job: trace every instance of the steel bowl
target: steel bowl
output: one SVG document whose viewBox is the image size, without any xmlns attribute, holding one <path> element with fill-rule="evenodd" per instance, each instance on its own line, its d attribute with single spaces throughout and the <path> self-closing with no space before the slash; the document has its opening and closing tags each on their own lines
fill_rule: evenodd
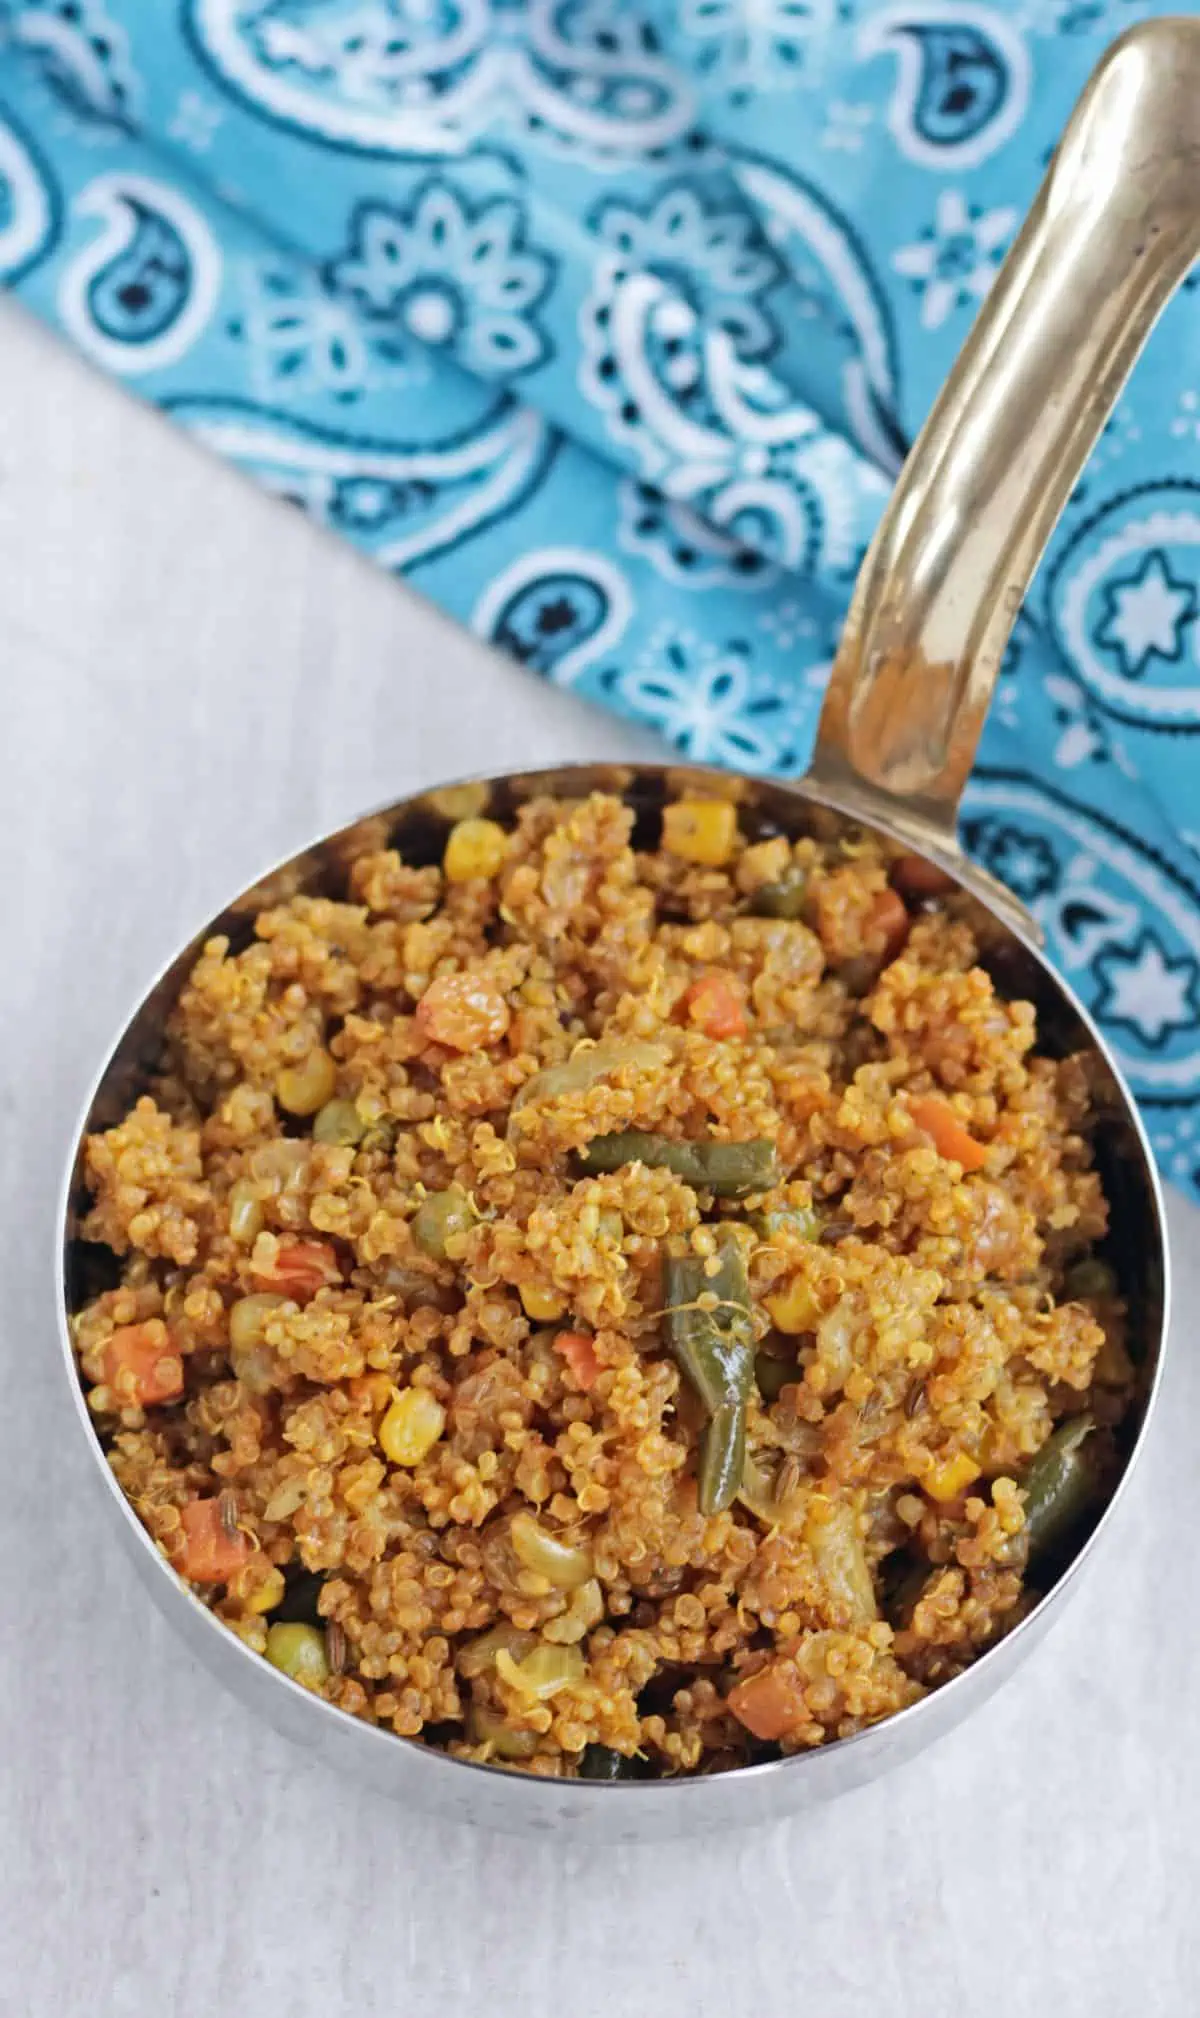
<svg viewBox="0 0 1200 2018">
<path fill-rule="evenodd" d="M 1119 1070 L 1086 1011 L 1041 955 L 1039 930 L 1008 891 L 964 860 L 955 835 L 957 804 L 1016 611 L 1061 507 L 1158 313 L 1200 249 L 1200 20 L 1161 19 L 1132 30 L 1107 52 L 1077 106 L 1038 197 L 906 466 L 861 572 L 806 777 L 793 786 L 665 766 L 570 767 L 485 781 L 491 814 L 502 819 L 533 793 L 576 796 L 597 787 L 623 794 L 648 839 L 680 782 L 738 791 L 743 829 L 833 837 L 865 826 L 937 863 L 956 886 L 947 903 L 968 913 L 1001 992 L 1033 1000 L 1044 1052 L 1091 1051 L 1104 1095 L 1096 1130 L 1097 1159 L 1113 1209 L 1112 1258 L 1129 1311 L 1141 1402 L 1126 1441 L 1124 1472 L 1103 1515 L 1054 1585 L 1012 1631 L 957 1678 L 890 1719 L 811 1752 L 710 1777 L 610 1784 L 545 1779 L 457 1760 L 354 1719 L 281 1676 L 206 1609 L 156 1548 L 117 1486 L 82 1391 L 69 1320 L 101 1283 L 105 1254 L 80 1240 L 84 1137 L 116 1123 L 162 1060 L 167 1016 L 204 941 L 217 932 L 245 944 L 261 904 L 286 891 L 340 895 L 357 852 L 393 844 L 412 862 L 438 859 L 448 826 L 439 791 L 421 793 L 375 813 L 291 857 L 214 917 L 159 975 L 114 1043 L 88 1096 L 70 1155 L 56 1231 L 56 1292 L 63 1357 L 81 1435 L 91 1453 L 112 1523 L 152 1597 L 210 1669 L 281 1731 L 418 1809 L 490 1826 L 631 1842 L 771 1819 L 859 1784 L 916 1752 L 990 1695 L 1041 1638 L 1116 1517 L 1159 1387 L 1168 1313 L 1168 1274 L 1161 1195 L 1147 1140 Z"/>
</svg>

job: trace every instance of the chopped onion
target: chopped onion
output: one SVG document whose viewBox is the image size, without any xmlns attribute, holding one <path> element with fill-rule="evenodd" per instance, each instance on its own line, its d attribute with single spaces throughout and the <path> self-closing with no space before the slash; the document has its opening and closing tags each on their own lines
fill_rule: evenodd
<svg viewBox="0 0 1200 2018">
<path fill-rule="evenodd" d="M 468 1644 L 458 1656 L 457 1665 L 459 1673 L 467 1680 L 476 1679 L 495 1668 L 497 1656 L 502 1650 L 519 1662 L 537 1645 L 537 1635 L 520 1629 L 507 1620 L 498 1624 Z"/>
<path fill-rule="evenodd" d="M 585 1583 L 592 1575 L 591 1553 L 585 1548 L 568 1545 L 549 1533 L 529 1514 L 519 1513 L 512 1517 L 510 1536 L 513 1551 L 524 1566 L 545 1578 L 557 1589 L 573 1589 Z"/>
<path fill-rule="evenodd" d="M 470 1731 L 476 1742 L 489 1744 L 497 1756 L 510 1760 L 526 1760 L 536 1752 L 537 1734 L 531 1731 L 511 1730 L 497 1713 L 480 1705 L 473 1705 L 470 1714 Z"/>
<path fill-rule="evenodd" d="M 497 1675 L 510 1686 L 537 1700 L 544 1700 L 583 1678 L 585 1667 L 583 1655 L 577 1646 L 557 1646 L 541 1642 L 518 1664 L 504 1649 L 498 1653 L 495 1664 Z"/>
<path fill-rule="evenodd" d="M 809 1494 L 794 1486 L 781 1496 L 779 1490 L 782 1475 L 778 1472 L 773 1476 L 748 1453 L 744 1463 L 742 1483 L 736 1496 L 756 1517 L 771 1527 L 788 1528 L 802 1518 Z"/>
<path fill-rule="evenodd" d="M 848 1623 L 867 1623 L 878 1619 L 878 1607 L 873 1584 L 854 1510 L 846 1504 L 826 1499 L 823 1495 L 810 1501 L 810 1511 L 805 1527 L 805 1538 L 831 1596 L 845 1609 Z"/>
</svg>

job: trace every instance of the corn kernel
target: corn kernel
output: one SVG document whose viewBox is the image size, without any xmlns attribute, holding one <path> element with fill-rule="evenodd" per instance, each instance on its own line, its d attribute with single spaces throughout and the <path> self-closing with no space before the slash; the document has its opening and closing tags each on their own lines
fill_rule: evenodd
<svg viewBox="0 0 1200 2018">
<path fill-rule="evenodd" d="M 796 1275 L 784 1288 L 765 1299 L 767 1311 L 777 1329 L 788 1335 L 796 1335 L 813 1330 L 819 1321 L 820 1311 L 810 1286 L 804 1276 Z"/>
<path fill-rule="evenodd" d="M 449 835 L 443 858 L 443 870 L 450 883 L 461 883 L 476 879 L 487 879 L 496 875 L 504 863 L 508 849 L 508 838 L 503 828 L 497 823 L 488 819 L 470 818 L 459 821 Z"/>
<path fill-rule="evenodd" d="M 307 1116 L 317 1113 L 333 1095 L 336 1082 L 336 1070 L 333 1059 L 326 1050 L 317 1046 L 298 1065 L 282 1068 L 276 1079 L 276 1099 L 285 1110 L 297 1116 Z"/>
<path fill-rule="evenodd" d="M 413 1467 L 419 1464 L 441 1436 L 446 1420 L 445 1409 L 427 1389 L 410 1387 L 398 1395 L 383 1417 L 378 1434 L 380 1444 L 387 1458 L 394 1464 Z"/>
<path fill-rule="evenodd" d="M 737 832 L 737 812 L 735 806 L 724 800 L 684 800 L 666 807 L 663 816 L 663 845 L 672 854 L 682 860 L 709 867 L 723 867 L 732 853 Z"/>
<path fill-rule="evenodd" d="M 981 1466 L 968 1452 L 960 1451 L 952 1456 L 934 1464 L 921 1481 L 925 1491 L 933 1498 L 941 1502 L 949 1501 L 959 1496 L 980 1474 Z"/>
<path fill-rule="evenodd" d="M 282 1600 L 285 1592 L 285 1580 L 281 1570 L 272 1564 L 259 1576 L 255 1585 L 242 1599 L 246 1610 L 254 1614 L 266 1614 L 275 1609 Z"/>
<path fill-rule="evenodd" d="M 231 1188 L 229 1199 L 229 1229 L 231 1237 L 240 1244 L 252 1245 L 263 1226 L 264 1220 L 262 1204 L 255 1186 L 247 1180 L 238 1180 Z"/>
<path fill-rule="evenodd" d="M 530 1319 L 538 1323 L 553 1323 L 565 1314 L 567 1307 L 566 1301 L 555 1291 L 546 1289 L 536 1284 L 525 1284 L 520 1287 L 519 1294 L 524 1310 Z"/>
</svg>

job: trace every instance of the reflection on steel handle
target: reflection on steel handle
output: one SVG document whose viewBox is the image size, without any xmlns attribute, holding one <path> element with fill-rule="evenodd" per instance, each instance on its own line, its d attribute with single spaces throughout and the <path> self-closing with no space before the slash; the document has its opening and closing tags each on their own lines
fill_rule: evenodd
<svg viewBox="0 0 1200 2018">
<path fill-rule="evenodd" d="M 917 847 L 956 859 L 955 818 L 1000 662 L 1021 602 L 1050 533 L 1155 320 L 1200 251 L 1200 20 L 1166 16 L 1132 29 L 1105 53 L 1077 106 L 1036 200 L 908 460 L 861 571 L 820 722 L 809 778 L 852 810 L 901 826 Z"/>
</svg>

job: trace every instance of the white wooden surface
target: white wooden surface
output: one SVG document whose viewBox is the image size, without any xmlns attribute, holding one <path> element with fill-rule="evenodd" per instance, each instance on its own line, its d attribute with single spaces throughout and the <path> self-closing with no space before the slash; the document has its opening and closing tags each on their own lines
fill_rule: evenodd
<svg viewBox="0 0 1200 2018">
<path fill-rule="evenodd" d="M 0 308 L 0 663 L 4 685 L 3 934 L 0 958 L 0 1336 L 7 1374 L 0 1424 L 5 1546 L 0 1561 L 0 2011 L 15 2018 L 441 2018 L 467 2010 L 495 2018 L 776 2018 L 792 2010 L 832 2018 L 1115 2018 L 1193 2013 L 1200 1974 L 1200 1716 L 1197 1709 L 1200 1384 L 1189 1331 L 1200 1278 L 1200 1213 L 1173 1204 L 1182 1321 L 1164 1406 L 1122 1530 L 1048 1645 L 994 1703 L 922 1761 L 808 1820 L 736 1838 L 614 1854 L 506 1840 L 423 1821 L 337 1780 L 214 1691 L 93 1531 L 93 1501 L 63 1394 L 51 1316 L 53 1194 L 77 1103 L 102 1046 L 161 956 L 265 861 L 356 810 L 439 774 L 638 748 L 631 733 L 497 662 L 396 585 L 181 442 L 166 426 L 97 380 L 11 308 Z"/>
</svg>

